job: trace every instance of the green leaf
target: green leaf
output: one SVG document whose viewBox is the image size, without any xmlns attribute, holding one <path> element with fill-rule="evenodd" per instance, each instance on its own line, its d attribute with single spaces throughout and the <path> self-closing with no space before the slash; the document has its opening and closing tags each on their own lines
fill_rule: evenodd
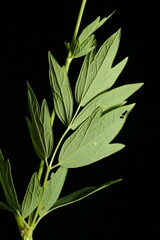
<svg viewBox="0 0 160 240">
<path fill-rule="evenodd" d="M 4 194 L 6 198 L 7 202 L 12 209 L 14 209 L 14 211 L 18 212 L 20 211 L 20 207 L 17 196 L 13 181 L 11 170 L 11 166 L 9 161 L 8 159 L 5 163 L 1 150 L 0 151 L 0 180 L 3 190 Z"/>
<path fill-rule="evenodd" d="M 51 120 L 49 110 L 47 103 L 45 99 L 43 100 L 41 108 L 40 107 L 36 97 L 32 89 L 28 83 L 28 102 L 31 118 L 31 122 L 27 117 L 26 119 L 30 134 L 35 151 L 38 157 L 42 160 L 44 160 L 49 157 L 52 152 L 54 139 L 53 141 L 53 133 L 51 125 Z"/>
<path fill-rule="evenodd" d="M 37 99 L 36 96 L 33 91 L 31 87 L 27 81 L 28 98 L 28 105 L 32 121 L 33 122 L 35 122 L 35 119 L 38 118 L 39 118 L 40 112 L 40 107 Z"/>
<path fill-rule="evenodd" d="M 81 57 L 85 55 L 91 51 L 95 48 L 95 44 L 94 35 L 92 35 L 86 39 L 80 46 L 79 41 L 80 40 L 77 40 L 72 53 L 72 57 L 77 58 Z"/>
<path fill-rule="evenodd" d="M 66 125 L 68 125 L 70 122 L 72 117 L 73 109 L 73 98 L 71 89 L 69 81 L 65 68 L 60 66 L 50 52 L 49 52 L 48 56 L 49 60 L 49 73 L 50 83 L 53 95 L 55 111 L 61 121 Z"/>
<path fill-rule="evenodd" d="M 42 143 L 43 142 L 38 140 L 40 139 L 36 138 L 35 130 L 32 125 L 32 124 L 29 119 L 29 118 L 26 117 L 26 120 L 29 131 L 31 138 L 34 149 L 37 155 L 40 159 L 45 159 L 45 155 L 44 150 Z"/>
<path fill-rule="evenodd" d="M 42 103 L 41 109 L 40 120 L 41 124 L 42 122 L 42 135 L 45 148 L 45 154 L 47 158 L 51 155 L 53 147 L 53 141 L 54 143 L 53 137 L 53 133 L 51 125 L 51 119 L 49 109 L 47 103 L 48 102 L 44 99 Z"/>
<path fill-rule="evenodd" d="M 93 62 L 95 54 L 95 49 L 88 54 L 86 56 L 84 59 L 84 61 L 80 72 L 79 75 L 76 85 L 75 92 L 75 96 L 77 103 L 79 103 L 80 105 L 80 103 L 83 98 L 84 94 L 87 90 L 87 87 L 88 89 L 90 83 L 88 81 L 87 83 L 87 79 L 89 81 L 88 75 L 89 76 L 91 71 L 90 68 L 92 62 Z"/>
<path fill-rule="evenodd" d="M 85 55 L 94 49 L 96 45 L 95 44 L 94 36 L 93 33 L 107 21 L 111 16 L 114 12 L 112 14 L 107 17 L 100 20 L 100 17 L 97 18 L 83 30 L 79 37 L 76 40 L 76 41 L 71 44 L 71 47 L 69 43 L 67 44 L 66 42 L 66 45 L 68 52 L 70 49 L 72 57 L 75 58 L 81 57 Z"/>
<path fill-rule="evenodd" d="M 102 92 L 103 92 L 109 89 L 115 82 L 121 72 L 125 66 L 127 62 L 128 58 L 126 58 L 120 62 L 120 63 L 113 67 L 112 66 L 114 60 L 117 53 L 120 41 L 120 30 L 119 30 L 115 33 L 108 39 L 106 41 L 95 55 L 95 51 L 94 50 L 85 57 L 84 62 L 81 69 L 76 85 L 75 92 L 75 96 L 78 103 L 82 106 L 86 105 L 89 101 Z"/>
<path fill-rule="evenodd" d="M 122 149 L 125 146 L 122 144 L 109 144 L 115 137 L 119 132 L 123 126 L 125 122 L 127 116 L 134 106 L 134 104 L 126 105 L 127 106 L 120 107 L 106 114 L 101 117 L 101 110 L 96 110 L 64 143 L 61 149 L 59 157 L 59 162 L 62 167 L 68 168 L 72 168 L 81 167 L 93 163 L 114 153 Z"/>
<path fill-rule="evenodd" d="M 112 16 L 114 12 L 113 13 L 109 15 L 110 16 L 104 18 L 101 20 L 100 21 L 100 16 L 98 17 L 90 24 L 84 29 L 78 38 L 79 42 L 80 45 L 82 43 L 99 28 Z"/>
<path fill-rule="evenodd" d="M 111 185 L 121 181 L 123 179 L 116 179 L 118 180 L 114 180 L 106 183 L 98 187 L 94 186 L 90 187 L 87 187 L 85 188 L 72 193 L 62 198 L 58 199 L 51 209 L 50 209 L 49 213 L 50 212 L 61 207 L 63 207 L 70 204 L 74 203 L 83 199 L 103 189 Z"/>
<path fill-rule="evenodd" d="M 92 113 L 96 108 L 100 107 L 102 110 L 102 112 L 105 112 L 117 107 L 123 105 L 124 101 L 135 92 L 144 84 L 142 83 L 138 83 L 136 84 L 128 84 L 114 89 L 104 93 L 100 95 L 95 98 L 85 106 L 79 114 L 74 121 L 72 125 L 72 129 L 74 129 L 87 119 Z"/>
<path fill-rule="evenodd" d="M 48 211 L 54 204 L 57 200 L 60 194 L 64 184 L 66 177 L 67 173 L 67 169 L 63 168 L 60 167 L 56 172 L 51 174 L 51 178 L 47 183 L 46 188 L 44 190 L 43 198 L 42 202 L 41 211 L 39 213 L 40 216 L 45 215 L 46 215 Z"/>
<path fill-rule="evenodd" d="M 43 189 L 40 185 L 39 178 L 38 180 L 37 173 L 34 173 L 31 179 L 27 188 L 27 190 L 22 203 L 22 216 L 25 218 L 31 214 L 36 207 L 37 207 L 40 202 L 42 198 L 43 193 Z"/>
<path fill-rule="evenodd" d="M 2 202 L 0 202 L 0 209 L 5 210 L 10 212 L 15 213 L 14 209 L 13 209 L 6 204 Z"/>
</svg>

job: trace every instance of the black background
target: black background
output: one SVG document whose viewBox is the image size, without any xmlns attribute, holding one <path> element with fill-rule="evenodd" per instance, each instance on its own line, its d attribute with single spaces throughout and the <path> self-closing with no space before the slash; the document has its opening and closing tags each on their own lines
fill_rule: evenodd
<svg viewBox="0 0 160 240">
<path fill-rule="evenodd" d="M 158 37 L 156 13 L 156 6 L 148 1 L 145 5 L 141 1 L 88 0 L 81 27 L 82 29 L 99 15 L 103 17 L 108 15 L 115 9 L 116 13 L 95 33 L 99 46 L 113 33 L 120 27 L 122 28 L 121 45 L 115 63 L 129 55 L 129 62 L 114 86 L 118 86 L 129 83 L 144 82 L 144 86 L 129 99 L 129 103 L 136 102 L 136 106 L 130 115 L 123 130 L 114 141 L 125 143 L 126 148 L 105 160 L 83 168 L 70 170 L 62 194 L 64 195 L 87 186 L 100 184 L 118 178 L 123 178 L 123 182 L 114 185 L 78 203 L 55 211 L 41 221 L 34 234 L 34 240 L 55 239 L 96 239 L 119 240 L 144 239 L 149 236 L 153 239 L 157 238 L 158 230 L 157 214 L 158 208 L 158 191 L 159 131 L 158 127 L 159 119 L 159 85 L 158 74 L 154 74 L 158 60 L 157 37 Z M 15 183 L 19 198 L 22 199 L 29 180 L 33 172 L 37 170 L 39 163 L 32 147 L 24 116 L 28 115 L 26 87 L 26 80 L 30 83 L 40 101 L 46 98 L 52 110 L 52 97 L 49 85 L 47 53 L 49 49 L 62 66 L 65 62 L 66 52 L 63 41 L 70 41 L 72 36 L 81 1 L 68 0 L 68 1 L 39 2 L 36 6 L 27 2 L 16 6 L 7 5 L 1 8 L 2 15 L 1 26 L 0 103 L 0 146 L 5 157 L 10 159 Z M 9 213 L 0 211 L 0 227 L 2 239 L 21 239 L 13 216 Z M 77 77 L 83 59 L 76 59 L 71 65 L 69 75 L 73 87 Z M 60 124 L 56 123 L 54 133 L 58 138 L 63 130 Z M 4 200 L 4 196 L 0 190 L 0 200 Z"/>
</svg>

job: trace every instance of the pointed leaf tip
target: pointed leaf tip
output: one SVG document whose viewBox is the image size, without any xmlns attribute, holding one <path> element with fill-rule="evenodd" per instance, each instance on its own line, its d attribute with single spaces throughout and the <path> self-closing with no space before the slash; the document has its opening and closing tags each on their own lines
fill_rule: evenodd
<svg viewBox="0 0 160 240">
<path fill-rule="evenodd" d="M 50 211 L 50 212 L 61 207 L 63 207 L 72 204 L 81 200 L 101 190 L 106 188 L 107 187 L 111 185 L 119 182 L 123 180 L 121 179 L 116 179 L 118 180 L 113 180 L 102 185 L 97 187 L 95 186 L 87 187 L 85 188 L 72 193 L 64 197 L 57 200 Z"/>
</svg>

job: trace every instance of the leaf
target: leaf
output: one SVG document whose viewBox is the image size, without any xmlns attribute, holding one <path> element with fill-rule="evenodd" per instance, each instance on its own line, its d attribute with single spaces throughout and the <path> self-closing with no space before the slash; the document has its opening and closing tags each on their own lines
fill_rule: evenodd
<svg viewBox="0 0 160 240">
<path fill-rule="evenodd" d="M 28 83 L 28 102 L 31 118 L 31 122 L 27 117 L 26 119 L 30 134 L 35 151 L 38 157 L 42 160 L 44 160 L 49 157 L 52 151 L 53 147 L 53 141 L 54 143 L 53 137 L 53 133 L 51 125 L 51 120 L 49 110 L 46 99 L 43 100 L 41 108 L 40 107 L 36 97 L 32 89 Z"/>
<path fill-rule="evenodd" d="M 81 57 L 85 55 L 94 49 L 96 45 L 95 44 L 94 36 L 93 33 L 107 21 L 111 16 L 114 12 L 112 14 L 107 17 L 100 20 L 100 17 L 97 18 L 90 24 L 84 29 L 83 30 L 79 37 L 77 38 L 75 42 L 72 42 L 71 47 L 69 43 L 66 43 L 66 45 L 68 52 L 70 49 L 72 57 L 75 58 Z"/>
<path fill-rule="evenodd" d="M 86 39 L 80 46 L 79 41 L 80 40 L 77 40 L 72 53 L 72 57 L 77 58 L 81 57 L 85 55 L 91 51 L 95 48 L 95 44 L 94 35 L 92 35 Z"/>
<path fill-rule="evenodd" d="M 75 129 L 90 116 L 95 109 L 99 107 L 102 109 L 102 112 L 105 112 L 117 107 L 123 105 L 124 101 L 135 92 L 144 84 L 142 83 L 138 83 L 134 84 L 128 84 L 114 89 L 104 93 L 100 95 L 95 98 L 85 106 L 79 114 L 74 121 L 72 125 L 72 129 Z"/>
<path fill-rule="evenodd" d="M 100 21 L 100 17 L 98 17 L 90 24 L 84 29 L 78 38 L 79 42 L 80 45 L 82 43 L 99 28 L 112 16 L 114 12 L 113 13 L 109 15 L 110 16 L 104 18 L 101 20 Z"/>
<path fill-rule="evenodd" d="M 75 93 L 76 99 L 78 103 L 82 106 L 86 105 L 89 101 L 102 92 L 103 92 L 109 89 L 115 82 L 121 72 L 125 66 L 127 62 L 128 58 L 126 58 L 120 62 L 120 63 L 113 67 L 112 66 L 115 57 L 117 53 L 120 41 L 120 30 L 119 30 L 115 33 L 108 39 L 106 41 L 95 55 L 95 51 L 93 49 L 94 53 L 94 55 L 92 52 L 88 54 L 85 58 L 76 84 Z"/>
<path fill-rule="evenodd" d="M 81 167 L 90 164 L 108 156 L 122 149 L 125 146 L 122 144 L 109 144 L 115 137 L 119 132 L 123 126 L 125 122 L 127 116 L 134 106 L 134 104 L 126 105 L 127 106 L 120 107 L 106 114 L 101 117 L 101 111 L 97 110 L 73 133 L 64 143 L 61 149 L 59 156 L 59 162 L 62 167 L 68 168 L 72 168 Z M 127 114 L 123 115 L 124 111 Z"/>
<path fill-rule="evenodd" d="M 10 212 L 15 213 L 14 209 L 13 209 L 6 204 L 2 202 L 0 202 L 0 209 L 5 210 Z"/>
<path fill-rule="evenodd" d="M 11 166 L 9 161 L 8 159 L 5 163 L 1 150 L 0 151 L 0 180 L 3 190 L 4 194 L 6 198 L 7 202 L 12 209 L 14 209 L 14 211 L 18 212 L 20 211 L 20 207 L 17 196 L 13 181 L 11 170 Z"/>
<path fill-rule="evenodd" d="M 28 98 L 28 105 L 32 121 L 33 123 L 38 116 L 39 118 L 40 112 L 40 107 L 37 99 L 36 96 L 33 91 L 31 87 L 27 81 Z"/>
<path fill-rule="evenodd" d="M 74 203 L 83 199 L 101 190 L 105 188 L 122 180 L 123 179 L 116 179 L 118 180 L 114 180 L 106 183 L 98 187 L 94 186 L 90 187 L 87 187 L 85 188 L 72 193 L 62 198 L 58 199 L 51 209 L 50 209 L 49 213 L 50 212 L 61 207 L 63 207 L 70 204 Z"/>
<path fill-rule="evenodd" d="M 83 100 L 83 96 L 86 91 L 86 88 L 88 88 L 89 83 L 87 83 L 86 79 L 88 79 L 88 75 L 91 74 L 88 72 L 91 72 L 91 68 L 90 67 L 92 62 L 93 62 L 95 54 L 95 49 L 88 54 L 86 56 L 84 59 L 84 61 L 80 72 L 79 75 L 76 85 L 75 92 L 75 96 L 77 103 L 81 104 L 80 103 L 82 98 Z"/>
<path fill-rule="evenodd" d="M 22 216 L 25 218 L 31 214 L 36 207 L 37 207 L 40 202 L 42 198 L 43 193 L 43 189 L 40 185 L 39 178 L 38 180 L 37 173 L 34 173 L 31 179 L 27 188 L 27 190 L 22 203 Z"/>
<path fill-rule="evenodd" d="M 73 98 L 71 89 L 66 71 L 64 67 L 61 67 L 49 51 L 48 57 L 49 59 L 49 73 L 50 83 L 53 95 L 55 111 L 61 121 L 66 125 L 68 125 L 70 122 L 72 117 L 73 107 Z"/>
<path fill-rule="evenodd" d="M 39 213 L 40 216 L 45 215 L 46 215 L 48 211 L 54 204 L 57 200 L 61 192 L 62 188 L 64 184 L 67 173 L 67 169 L 63 168 L 60 167 L 57 171 L 56 173 L 52 173 L 51 175 L 51 179 L 47 182 L 46 188 L 44 190 L 43 198 L 42 202 L 41 211 Z"/>
<path fill-rule="evenodd" d="M 51 155 L 53 147 L 53 133 L 51 125 L 51 119 L 49 109 L 47 103 L 48 102 L 44 99 L 42 103 L 41 109 L 40 120 L 42 124 L 43 128 L 42 126 L 42 132 L 43 140 L 45 148 L 45 154 L 47 158 Z"/>
</svg>

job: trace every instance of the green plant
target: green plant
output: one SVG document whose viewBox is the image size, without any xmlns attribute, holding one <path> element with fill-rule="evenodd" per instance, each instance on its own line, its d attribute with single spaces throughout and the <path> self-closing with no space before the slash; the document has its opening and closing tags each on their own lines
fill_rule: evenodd
<svg viewBox="0 0 160 240">
<path fill-rule="evenodd" d="M 122 128 L 128 115 L 133 108 L 135 104 L 126 105 L 126 99 L 141 87 L 144 83 L 129 84 L 109 90 L 113 85 L 127 63 L 127 57 L 115 66 L 112 66 L 119 47 L 121 30 L 119 30 L 106 40 L 97 52 L 94 32 L 106 22 L 111 16 L 101 19 L 99 17 L 89 25 L 78 35 L 80 25 L 86 1 L 82 0 L 81 6 L 77 22 L 71 43 L 65 43 L 66 48 L 68 53 L 65 65 L 61 67 L 51 53 L 48 53 L 50 86 L 53 94 L 54 107 L 51 115 L 45 98 L 40 106 L 38 101 L 29 83 L 27 83 L 28 95 L 28 103 L 30 114 L 30 119 L 26 116 L 26 120 L 35 152 L 40 160 L 40 164 L 38 172 L 33 174 L 27 188 L 22 204 L 20 204 L 17 196 L 12 177 L 10 164 L 9 160 L 5 161 L 1 151 L 0 152 L 0 180 L 4 194 L 6 199 L 6 203 L 0 202 L 0 208 L 13 213 L 17 222 L 21 236 L 23 240 L 29 240 L 33 239 L 33 232 L 41 219 L 49 213 L 56 209 L 78 201 L 96 192 L 122 180 L 122 179 L 113 180 L 97 187 L 88 187 L 70 194 L 64 198 L 59 198 L 69 168 L 76 168 L 86 166 L 102 159 L 124 148 L 124 144 L 115 143 L 111 143 Z M 72 59 L 85 56 L 75 87 L 75 95 L 71 89 L 68 74 L 69 69 Z M 55 116 L 67 127 L 57 144 L 54 141 L 54 137 L 53 133 Z M 73 113 L 73 104 L 78 108 Z M 70 131 L 70 137 L 67 136 Z"/>
</svg>

